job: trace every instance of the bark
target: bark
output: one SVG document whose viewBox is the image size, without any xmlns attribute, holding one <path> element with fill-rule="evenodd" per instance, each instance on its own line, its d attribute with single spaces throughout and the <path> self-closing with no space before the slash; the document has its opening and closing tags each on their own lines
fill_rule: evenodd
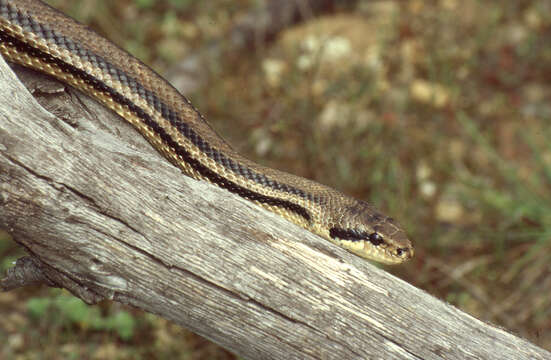
<svg viewBox="0 0 551 360">
<path fill-rule="evenodd" d="M 124 121 L 78 92 L 28 70 L 17 69 L 18 73 L 42 105 L 37 104 L 0 58 L 0 224 L 29 252 L 0 284 L 5 290 L 36 282 L 66 288 L 89 303 L 107 299 L 131 305 L 159 315 L 193 331 L 248 359 L 350 359 L 369 358 L 392 359 L 550 359 L 551 354 L 502 330 L 474 318 L 277 216 L 214 186 L 188 178 L 166 161 Z"/>
</svg>

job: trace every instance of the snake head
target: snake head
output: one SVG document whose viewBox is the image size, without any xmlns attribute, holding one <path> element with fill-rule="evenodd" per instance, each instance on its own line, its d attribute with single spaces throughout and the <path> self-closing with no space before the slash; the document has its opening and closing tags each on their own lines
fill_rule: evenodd
<svg viewBox="0 0 551 360">
<path fill-rule="evenodd" d="M 373 207 L 367 203 L 362 201 L 356 202 L 353 206 L 345 207 L 342 212 L 329 230 L 329 236 L 331 241 L 359 256 L 379 262 L 387 264 L 398 264 L 408 260 L 414 256 L 414 249 L 406 234 L 395 220 L 380 213 Z"/>
</svg>

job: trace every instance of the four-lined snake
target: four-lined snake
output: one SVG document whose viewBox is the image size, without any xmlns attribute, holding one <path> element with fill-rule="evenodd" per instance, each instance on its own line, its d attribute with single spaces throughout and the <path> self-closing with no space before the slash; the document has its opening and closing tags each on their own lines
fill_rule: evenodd
<svg viewBox="0 0 551 360">
<path fill-rule="evenodd" d="M 166 81 L 137 59 L 86 27 L 38 0 L 0 0 L 0 53 L 8 60 L 48 74 L 82 91 L 114 111 L 131 124 L 163 155 L 187 175 L 213 183 L 282 216 L 295 223 L 362 257 L 385 263 L 400 263 L 413 257 L 413 248 L 405 233 L 393 219 L 383 215 L 366 202 L 354 199 L 328 187 L 309 180 L 257 164 L 241 156 L 216 134 L 196 108 Z"/>
</svg>

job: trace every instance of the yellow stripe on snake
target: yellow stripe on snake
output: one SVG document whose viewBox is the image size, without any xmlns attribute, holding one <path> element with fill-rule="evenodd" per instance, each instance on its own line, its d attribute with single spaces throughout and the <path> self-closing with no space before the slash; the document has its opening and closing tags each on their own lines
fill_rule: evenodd
<svg viewBox="0 0 551 360">
<path fill-rule="evenodd" d="M 0 0 L 0 53 L 8 60 L 48 74 L 84 92 L 114 111 L 131 124 L 165 157 L 187 175 L 197 179 L 205 180 L 253 202 L 362 257 L 389 264 L 400 263 L 413 257 L 413 248 L 405 233 L 393 219 L 383 215 L 366 202 L 354 199 L 328 187 L 309 180 L 257 164 L 241 156 L 216 134 L 204 118 L 187 99 L 156 73 L 137 59 L 89 29 L 38 0 Z"/>
</svg>

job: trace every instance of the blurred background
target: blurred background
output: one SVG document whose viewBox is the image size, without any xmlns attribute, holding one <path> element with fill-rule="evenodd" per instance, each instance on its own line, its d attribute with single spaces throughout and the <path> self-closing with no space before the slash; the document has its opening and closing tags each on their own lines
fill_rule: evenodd
<svg viewBox="0 0 551 360">
<path fill-rule="evenodd" d="M 236 149 L 257 162 L 316 180 L 372 203 L 401 222 L 416 245 L 416 257 L 405 265 L 384 268 L 408 282 L 482 320 L 496 324 L 551 351 L 551 109 L 551 1 L 403 0 L 352 1 L 260 0 L 132 0 L 110 1 L 50 0 L 51 5 L 85 23 L 147 63 L 181 89 L 216 128 Z M 0 294 L 0 359 L 140 359 L 236 359 L 234 355 L 158 317 L 111 302 L 89 307 L 65 292 L 38 286 Z M 0 232 L 0 274 L 25 253 L 4 233 Z"/>
</svg>

